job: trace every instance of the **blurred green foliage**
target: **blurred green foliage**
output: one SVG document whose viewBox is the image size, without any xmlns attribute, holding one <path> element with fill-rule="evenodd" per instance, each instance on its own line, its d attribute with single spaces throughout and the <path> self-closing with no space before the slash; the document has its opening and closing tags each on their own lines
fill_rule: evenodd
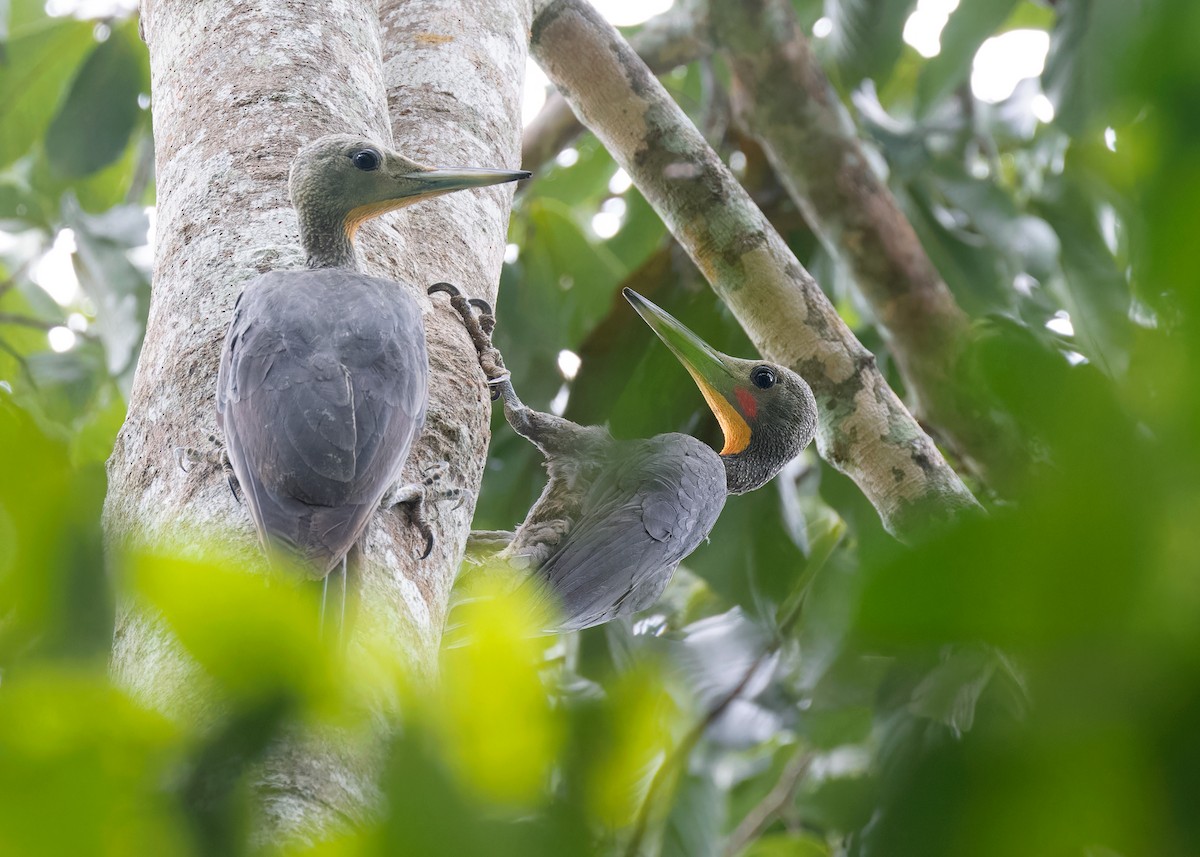
<svg viewBox="0 0 1200 857">
<path fill-rule="evenodd" d="M 1190 2 L 962 1 L 942 33 L 942 54 L 926 61 L 900 38 L 911 0 L 794 0 L 805 26 L 827 16 L 829 36 L 815 41 L 832 79 L 943 277 L 977 323 L 969 369 L 989 403 L 1018 422 L 1037 467 L 1020 495 L 999 503 L 977 484 L 991 511 L 907 548 L 890 541 L 856 488 L 809 452 L 767 489 L 731 500 L 716 530 L 648 615 L 565 638 L 543 637 L 526 597 L 466 574 L 435 680 L 369 627 L 350 652 L 318 637 L 312 593 L 246 574 L 215 553 L 102 555 L 103 464 L 119 426 L 148 306 L 146 205 L 153 203 L 146 60 L 133 21 L 48 18 L 35 0 L 0 3 L 0 447 L 7 452 L 0 473 L 0 855 L 381 855 L 739 854 L 754 857 L 1001 855 L 1097 857 L 1200 854 L 1200 331 L 1194 239 L 1200 207 L 1200 6 Z M 749 343 L 600 145 L 585 137 L 520 194 L 511 227 L 517 257 L 504 267 L 496 337 L 525 401 L 630 437 L 680 429 L 714 441 L 718 431 L 688 377 L 618 298 L 623 284 L 651 297 L 725 352 L 750 354 Z M 365 823 L 315 844 L 254 841 L 256 772 L 280 742 L 313 733 L 372 748 L 382 776 L 378 809 Z M 844 270 L 819 247 L 752 142 L 729 123 L 719 58 L 664 77 L 899 387 L 886 344 Z M 195 664 L 188 692 L 214 705 L 162 714 L 106 667 L 117 602 L 151 607 Z M 540 458 L 497 419 L 477 526 L 511 528 L 542 486 Z M 985 39 L 1018 27 L 1050 32 L 1046 70 L 994 105 L 971 96 L 971 61 Z M 79 292 L 63 292 L 42 260 L 56 240 L 70 252 Z M 1052 122 L 1034 118 L 1042 94 L 1055 111 Z"/>
</svg>

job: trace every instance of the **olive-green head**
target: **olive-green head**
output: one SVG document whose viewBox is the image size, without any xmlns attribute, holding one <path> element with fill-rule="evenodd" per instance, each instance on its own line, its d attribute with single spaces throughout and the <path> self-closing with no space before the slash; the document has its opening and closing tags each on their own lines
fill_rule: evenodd
<svg viewBox="0 0 1200 857">
<path fill-rule="evenodd" d="M 347 134 L 336 134 L 322 137 L 304 146 L 295 157 L 289 177 L 289 192 L 298 214 L 305 243 L 330 244 L 332 236 L 309 235 L 314 231 L 341 232 L 336 238 L 352 240 L 359 226 L 366 220 L 421 200 L 458 190 L 516 181 L 531 176 L 527 171 L 431 167 L 413 161 L 397 152 L 365 138 Z"/>
</svg>

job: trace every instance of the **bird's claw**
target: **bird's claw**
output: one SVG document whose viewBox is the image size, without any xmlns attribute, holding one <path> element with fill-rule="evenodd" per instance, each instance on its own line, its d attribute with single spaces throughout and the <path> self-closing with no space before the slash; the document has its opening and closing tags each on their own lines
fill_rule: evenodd
<svg viewBox="0 0 1200 857">
<path fill-rule="evenodd" d="M 193 458 L 198 457 L 198 453 L 195 449 L 181 446 L 176 446 L 173 451 L 173 456 L 177 466 L 183 473 L 190 473 Z"/>
<path fill-rule="evenodd" d="M 504 367 L 503 360 L 499 352 L 492 344 L 491 337 L 496 325 L 493 308 L 487 301 L 476 298 L 467 298 L 458 287 L 448 283 L 440 282 L 429 287 L 428 291 L 431 295 L 437 292 L 445 292 L 451 296 L 451 304 L 461 317 L 464 325 L 476 349 L 480 364 L 484 371 L 488 385 L 493 388 L 491 397 L 494 401 L 499 398 L 499 391 L 494 388 L 508 383 L 511 377 Z"/>
<path fill-rule="evenodd" d="M 180 470 L 186 474 L 190 474 L 196 462 L 203 462 L 214 468 L 220 469 L 226 476 L 227 482 L 235 502 L 241 503 L 240 486 L 227 453 L 215 435 L 209 434 L 208 439 L 213 447 L 209 452 L 203 452 L 191 447 L 178 446 L 173 449 L 173 457 Z"/>
<path fill-rule="evenodd" d="M 425 551 L 418 556 L 422 561 L 431 554 L 435 539 L 429 520 L 436 520 L 437 503 L 447 500 L 455 500 L 454 510 L 460 508 L 464 500 L 465 492 L 458 487 L 440 488 L 438 484 L 448 469 L 448 462 L 441 461 L 422 468 L 420 482 L 397 486 L 387 495 L 382 504 L 386 508 L 402 506 L 411 524 L 425 541 Z M 432 511 L 428 518 L 425 511 L 433 503 Z"/>
<path fill-rule="evenodd" d="M 423 521 L 418 524 L 418 529 L 424 537 L 426 544 L 424 552 L 420 554 L 418 558 L 423 561 L 429 557 L 432 552 L 434 544 L 434 536 L 431 528 L 428 523 Z"/>
<path fill-rule="evenodd" d="M 444 461 L 438 461 L 424 468 L 420 471 L 422 478 L 422 484 L 428 486 L 435 484 L 444 475 L 448 468 L 448 462 Z"/>
<path fill-rule="evenodd" d="M 432 295 L 439 292 L 443 292 L 451 296 L 452 298 L 461 296 L 461 292 L 457 287 L 450 283 L 446 282 L 438 282 L 428 287 L 427 294 Z"/>
<path fill-rule="evenodd" d="M 492 401 L 497 401 L 502 397 L 504 384 L 511 381 L 511 373 L 505 369 L 494 377 L 489 376 L 487 382 L 490 392 L 490 397 Z"/>
</svg>

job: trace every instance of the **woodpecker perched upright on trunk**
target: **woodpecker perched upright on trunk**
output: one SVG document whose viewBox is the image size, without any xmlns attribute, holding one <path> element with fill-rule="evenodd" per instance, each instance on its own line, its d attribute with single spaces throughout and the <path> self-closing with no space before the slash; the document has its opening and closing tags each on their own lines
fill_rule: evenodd
<svg viewBox="0 0 1200 857">
<path fill-rule="evenodd" d="M 691 436 L 673 432 L 646 439 L 617 441 L 602 426 L 583 427 L 563 418 L 531 410 L 519 400 L 499 354 L 489 340 L 495 322 L 485 302 L 465 299 L 455 287 L 443 283 L 432 286 L 429 293 L 448 292 L 472 337 L 485 373 L 504 404 L 506 419 L 516 432 L 530 440 L 545 456 L 549 478 L 544 491 L 516 532 L 479 534 L 479 542 L 501 548 L 499 557 L 520 568 L 528 568 L 557 598 L 563 630 L 583 629 L 649 607 L 661 596 L 678 564 L 706 539 L 715 524 L 729 494 L 748 493 L 769 481 L 814 438 L 817 407 L 808 383 L 788 368 L 764 361 L 737 359 L 716 351 L 661 308 L 626 288 L 624 296 L 692 376 L 723 430 L 725 442 L 719 453 Z"/>
<path fill-rule="evenodd" d="M 362 137 L 331 134 L 302 147 L 293 162 L 288 184 L 307 258 L 307 270 L 270 271 L 249 283 L 237 300 L 221 354 L 217 386 L 217 421 L 224 434 L 227 459 L 264 548 L 281 550 L 300 560 L 315 579 L 324 578 L 323 621 L 330 572 L 339 567 L 340 607 L 344 611 L 346 554 L 363 534 L 372 515 L 383 504 L 409 503 L 411 516 L 426 538 L 426 557 L 432 548 L 432 532 L 418 513 L 424 487 L 397 484 L 412 445 L 424 423 L 428 394 L 428 366 L 421 308 L 401 284 L 361 273 L 354 248 L 355 232 L 365 220 L 424 199 L 457 190 L 509 182 L 530 176 L 522 171 L 427 167 Z"/>
</svg>

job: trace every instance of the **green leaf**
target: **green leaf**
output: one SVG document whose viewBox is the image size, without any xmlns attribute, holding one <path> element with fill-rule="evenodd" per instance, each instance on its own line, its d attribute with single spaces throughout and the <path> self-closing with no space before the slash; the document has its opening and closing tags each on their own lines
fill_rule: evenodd
<svg viewBox="0 0 1200 857">
<path fill-rule="evenodd" d="M 556 200 L 536 200 L 530 207 L 527 240 L 524 254 L 525 268 L 530 278 L 537 281 L 536 293 L 557 298 L 563 325 L 562 332 L 571 341 L 577 341 L 602 318 L 611 300 L 613 292 L 625 273 L 623 267 L 607 248 L 589 239 L 573 218 L 572 210 Z M 520 290 L 526 285 L 522 283 L 516 287 Z"/>
<path fill-rule="evenodd" d="M 183 646 L 227 695 L 239 704 L 250 707 L 278 699 L 318 701 L 332 697 L 336 673 L 334 652 L 319 641 L 318 586 L 298 587 L 283 579 L 272 579 L 243 570 L 235 558 L 198 560 L 143 553 L 131 559 L 132 578 L 140 594 L 158 611 Z"/>
<path fill-rule="evenodd" d="M 0 6 L 4 11 L 4 18 L 7 19 L 8 33 L 17 36 L 23 35 L 30 29 L 47 20 L 45 8 L 46 4 L 44 0 L 5 0 Z"/>
<path fill-rule="evenodd" d="M 941 33 L 939 53 L 926 64 L 919 77 L 917 88 L 917 112 L 922 115 L 967 80 L 971 70 L 973 59 L 981 43 L 993 33 L 1009 16 L 1019 0 L 971 0 L 959 4 Z"/>
<path fill-rule="evenodd" d="M 1116 114 L 1132 116 L 1138 108 L 1118 109 L 1113 97 L 1122 87 L 1121 71 L 1142 13 L 1142 3 L 1101 0 L 1064 0 L 1055 6 L 1059 13 L 1057 25 L 1051 34 L 1050 48 L 1042 78 L 1042 87 L 1055 109 L 1055 124 L 1072 134 L 1076 135 L 1121 121 Z"/>
<path fill-rule="evenodd" d="M 1122 376 L 1129 362 L 1129 352 L 1133 345 L 1133 330 L 1129 318 L 1132 295 L 1129 284 L 1104 239 L 1099 226 L 1098 206 L 1090 196 L 1087 187 L 1068 172 L 1048 185 L 1043 212 L 1061 239 L 1063 278 L 1052 281 L 1052 285 L 1071 317 L 1077 348 L 1110 375 Z"/>
<path fill-rule="evenodd" d="M 98 390 L 94 399 L 83 413 L 71 438 L 70 446 L 71 460 L 76 466 L 90 464 L 102 465 L 111 454 L 116 436 L 122 425 L 126 414 L 126 402 L 114 384 L 109 383 Z"/>
<path fill-rule="evenodd" d="M 768 488 L 740 496 L 730 496 L 708 542 L 700 547 L 686 562 L 688 568 L 699 574 L 722 596 L 745 606 L 752 615 L 774 615 L 777 607 L 787 596 L 795 580 L 805 566 L 805 557 L 786 528 L 778 490 Z"/>
<path fill-rule="evenodd" d="M 620 229 L 604 246 L 613 253 L 627 272 L 639 267 L 662 242 L 666 234 L 666 228 L 655 211 L 636 189 L 631 188 L 624 196 L 627 206 L 625 218 Z"/>
<path fill-rule="evenodd" d="M 663 834 L 661 857 L 717 857 L 720 853 L 720 834 L 725 807 L 725 796 L 711 776 L 687 776 L 681 782 Z"/>
<path fill-rule="evenodd" d="M 46 132 L 45 151 L 52 168 L 64 177 L 80 177 L 92 174 L 118 159 L 124 151 L 141 115 L 137 97 L 146 87 L 146 52 L 136 35 L 133 21 L 113 31 L 108 39 L 97 45 L 80 67 L 68 93 Z"/>
<path fill-rule="evenodd" d="M 149 303 L 149 283 L 145 274 L 129 261 L 127 253 L 131 249 L 145 244 L 148 222 L 142 207 L 134 205 L 118 206 L 101 215 L 90 215 L 82 211 L 72 195 L 64 199 L 64 221 L 74 230 L 76 243 L 75 268 L 82 288 L 97 306 L 96 330 L 104 344 L 109 372 L 116 378 L 131 370 L 142 340 Z"/>
<path fill-rule="evenodd" d="M 757 839 L 740 857 L 826 857 L 830 853 L 827 844 L 814 837 L 801 834 L 774 834 Z"/>
<path fill-rule="evenodd" d="M 896 194 L 931 260 L 964 309 L 973 314 L 1008 307 L 1016 294 L 1009 288 L 1012 279 L 1006 275 L 1006 263 L 998 251 L 978 235 L 957 224 L 947 225 L 946 209 L 934 201 L 924 189 L 914 188 L 911 193 Z M 937 216 L 940 210 L 944 217 Z"/>
<path fill-rule="evenodd" d="M 101 467 L 82 468 L 73 466 L 54 426 L 45 427 L 0 390 L 0 448 L 13 451 L 0 471 L 0 604 L 4 605 L 4 619 L 0 623 L 0 667 L 7 669 L 34 654 L 95 656 L 111 646 L 112 620 L 111 601 L 104 573 L 100 516 L 105 478 Z M 6 673 L 0 699 L 9 692 Z"/>
<path fill-rule="evenodd" d="M 1048 31 L 1053 27 L 1056 19 L 1053 9 L 1049 6 L 1033 0 L 1022 0 L 1000 28 L 998 32 L 1005 32 L 1017 29 L 1038 29 Z"/>
<path fill-rule="evenodd" d="M 49 106 L 58 104 L 80 60 L 94 43 L 91 23 L 66 18 L 49 21 L 9 40 L 4 70 L 0 77 L 0 167 L 8 165 L 31 149 L 49 124 L 52 115 Z"/>
<path fill-rule="evenodd" d="M 177 807 L 163 784 L 180 762 L 179 731 L 161 716 L 141 708 L 106 682 L 101 672 L 91 676 L 80 669 L 44 668 L 5 678 L 0 710 L 0 853 L 15 855 L 90 854 L 188 854 L 185 829 Z M 70 803 L 70 823 L 63 823 L 64 800 Z"/>
<path fill-rule="evenodd" d="M 976 704 L 990 681 L 997 665 L 995 655 L 990 649 L 979 646 L 962 646 L 947 652 L 939 665 L 929 672 L 913 691 L 907 710 L 916 715 L 944 723 L 957 735 L 970 731 L 974 722 Z"/>
<path fill-rule="evenodd" d="M 903 28 L 916 0 L 826 0 L 825 13 L 834 25 L 826 41 L 840 73 L 840 82 L 845 89 L 853 89 L 865 78 L 870 78 L 880 87 L 885 84 L 903 49 Z"/>
<path fill-rule="evenodd" d="M 9 174 L 0 179 L 0 222 L 11 221 L 4 224 L 8 231 L 16 232 L 31 225 L 35 225 L 50 230 L 51 228 L 45 209 L 39 196 L 24 178 Z"/>
<path fill-rule="evenodd" d="M 590 134 L 575 142 L 572 147 L 577 154 L 577 160 L 569 166 L 562 166 L 554 162 L 538 173 L 536 182 L 531 185 L 529 197 L 530 201 L 554 200 L 572 207 L 588 205 L 596 206 L 608 193 L 608 184 L 616 168 L 614 161 L 605 148 Z"/>
</svg>

